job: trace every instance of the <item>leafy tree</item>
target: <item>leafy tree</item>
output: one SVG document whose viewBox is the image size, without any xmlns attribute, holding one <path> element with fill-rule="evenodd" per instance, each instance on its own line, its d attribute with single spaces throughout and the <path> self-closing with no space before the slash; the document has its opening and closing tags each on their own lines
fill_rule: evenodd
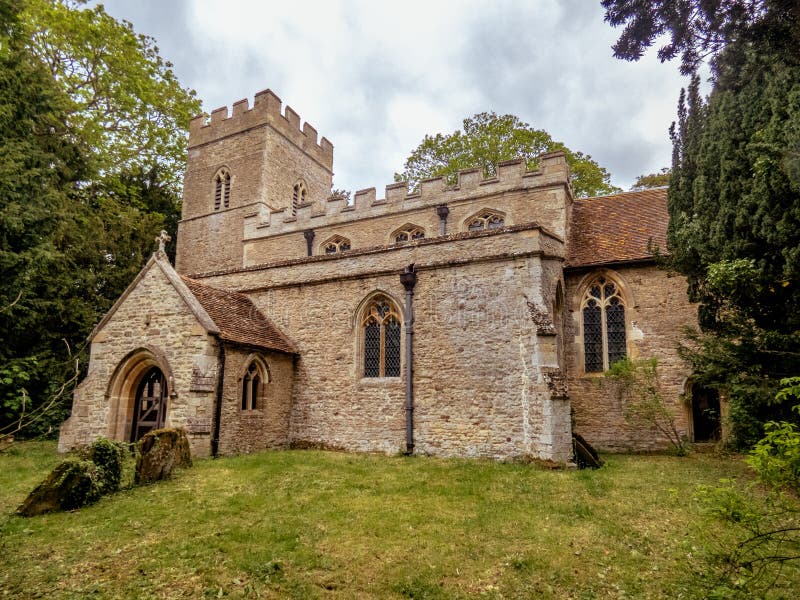
<svg viewBox="0 0 800 600">
<path fill-rule="evenodd" d="M 707 102 L 698 97 L 696 77 L 680 105 L 678 127 L 673 133 L 675 152 L 671 188 L 669 194 L 670 222 L 668 237 L 672 265 L 688 276 L 690 299 L 700 302 L 700 326 L 721 340 L 702 340 L 700 354 L 691 359 L 701 378 L 728 390 L 737 441 L 749 445 L 762 435 L 761 423 L 770 418 L 793 418 L 787 407 L 773 400 L 779 379 L 800 373 L 800 180 L 797 167 L 800 145 L 800 65 L 787 64 L 777 56 L 738 51 L 720 56 L 718 80 Z M 719 361 L 724 356 L 727 368 Z"/>
<path fill-rule="evenodd" d="M 0 288 L 0 361 L 3 365 L 0 381 L 0 425 L 4 425 L 19 412 L 27 397 L 34 403 L 37 393 L 44 393 L 50 384 L 41 374 L 51 370 L 54 380 L 65 372 L 64 365 L 54 364 L 53 346 L 63 358 L 65 342 L 49 335 L 49 329 L 59 332 L 70 329 L 70 324 L 86 313 L 86 308 L 79 306 L 62 322 L 66 306 L 76 293 L 68 290 L 75 282 L 63 275 L 72 269 L 69 247 L 75 221 L 82 212 L 74 183 L 86 175 L 85 149 L 80 142 L 65 134 L 65 121 L 70 101 L 60 90 L 45 67 L 31 57 L 24 45 L 26 39 L 17 17 L 19 7 L 5 0 L 1 9 L 0 44 L 0 275 L 4 283 Z"/>
<path fill-rule="evenodd" d="M 665 167 L 661 169 L 658 173 L 653 173 L 645 175 L 639 175 L 633 185 L 630 191 L 640 191 L 653 188 L 664 187 L 669 185 L 671 170 Z"/>
<path fill-rule="evenodd" d="M 172 65 L 160 57 L 154 39 L 135 32 L 131 23 L 117 20 L 106 13 L 102 5 L 86 7 L 86 0 L 26 0 L 24 19 L 31 50 L 48 68 L 53 76 L 72 101 L 67 110 L 66 125 L 71 132 L 85 140 L 91 149 L 97 171 L 101 174 L 158 170 L 159 175 L 175 190 L 179 189 L 185 165 L 186 143 L 185 131 L 192 116 L 200 113 L 200 104 L 193 91 L 182 88 L 171 69 Z"/>
<path fill-rule="evenodd" d="M 610 194 L 621 190 L 610 183 L 610 174 L 588 155 L 568 149 L 564 144 L 554 141 L 547 132 L 533 128 L 514 115 L 498 115 L 493 112 L 483 112 L 463 120 L 463 129 L 447 134 L 426 135 L 421 143 L 406 160 L 403 172 L 395 175 L 397 181 L 408 180 L 414 187 L 424 178 L 445 176 L 454 181 L 459 170 L 480 167 L 486 177 L 496 175 L 497 165 L 506 160 L 524 157 L 529 168 L 535 168 L 538 156 L 543 153 L 560 150 L 565 152 L 572 176 L 573 192 L 579 197 Z"/>
<path fill-rule="evenodd" d="M 615 27 L 624 25 L 624 30 L 612 48 L 617 59 L 638 60 L 653 43 L 667 35 L 670 39 L 657 51 L 661 62 L 681 56 L 681 72 L 686 75 L 693 74 L 704 59 L 711 58 L 713 65 L 722 52 L 734 45 L 755 47 L 762 54 L 798 55 L 796 50 L 800 45 L 800 5 L 794 0 L 653 0 L 646 2 L 635 0 L 600 0 L 606 11 L 605 20 Z"/>
<path fill-rule="evenodd" d="M 0 342 L 0 435 L 29 422 L 28 435 L 47 430 L 62 421 L 69 403 L 69 390 L 63 386 L 74 379 L 74 358 L 82 355 L 89 331 L 134 277 L 152 251 L 158 230 L 175 228 L 180 209 L 176 178 L 184 159 L 185 128 L 194 99 L 171 78 L 148 38 L 135 35 L 129 25 L 116 23 L 98 7 L 81 11 L 82 3 L 0 0 L 0 241 Z M 81 95 L 91 88 L 93 101 Z M 81 88 L 78 75 L 89 77 Z M 154 123 L 168 124 L 157 132 Z"/>
<path fill-rule="evenodd" d="M 696 74 L 680 96 L 677 123 L 672 126 L 673 162 L 670 181 L 668 245 L 670 265 L 688 277 L 690 299 L 699 302 L 699 321 L 703 334 L 694 335 L 682 352 L 696 373 L 699 382 L 721 388 L 728 398 L 735 442 L 744 447 L 756 442 L 763 434 L 764 423 L 770 419 L 799 420 L 785 401 L 774 398 L 779 379 L 800 373 L 800 59 L 800 3 L 783 0 L 661 0 L 646 3 L 624 0 L 603 0 L 607 22 L 626 26 L 614 49 L 618 57 L 635 60 L 661 35 L 670 35 L 670 41 L 658 52 L 663 61 L 681 55 L 683 72 L 691 73 L 704 58 L 711 58 L 713 88 L 707 100 L 701 97 Z"/>
</svg>

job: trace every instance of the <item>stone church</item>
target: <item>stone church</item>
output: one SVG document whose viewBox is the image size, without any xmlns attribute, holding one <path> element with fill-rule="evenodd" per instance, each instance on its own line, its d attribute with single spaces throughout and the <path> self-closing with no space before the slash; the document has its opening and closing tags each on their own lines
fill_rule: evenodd
<svg viewBox="0 0 800 600">
<path fill-rule="evenodd" d="M 195 455 L 237 454 L 270 448 L 317 447 L 357 451 L 509 459 L 526 456 L 567 463 L 572 458 L 572 431 L 604 450 L 645 450 L 663 447 L 666 441 L 650 428 L 626 420 L 625 402 L 604 383 L 603 370 L 620 357 L 657 357 L 661 390 L 673 411 L 679 432 L 691 440 L 715 435 L 700 413 L 709 412 L 692 400 L 690 375 L 675 353 L 685 327 L 696 323 L 696 308 L 687 302 L 685 279 L 657 269 L 650 249 L 665 246 L 667 218 L 665 188 L 594 198 L 573 198 L 565 155 L 558 152 L 540 156 L 538 171 L 527 171 L 523 159 L 501 163 L 494 178 L 484 179 L 479 168 L 461 171 L 454 185 L 441 178 L 424 180 L 416 190 L 393 182 L 379 199 L 374 187 L 357 191 L 352 200 L 332 195 L 333 145 L 268 90 L 257 94 L 252 108 L 246 99 L 191 121 L 176 264 L 172 267 L 161 246 L 92 333 L 88 374 L 75 391 L 71 417 L 62 425 L 59 448 L 63 451 L 102 436 L 131 442 L 159 426 L 186 428 Z"/>
</svg>

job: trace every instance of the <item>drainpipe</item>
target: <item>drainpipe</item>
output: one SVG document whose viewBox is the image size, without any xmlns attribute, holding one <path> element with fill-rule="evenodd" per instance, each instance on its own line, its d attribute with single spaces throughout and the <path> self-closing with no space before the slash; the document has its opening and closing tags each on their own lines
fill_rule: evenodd
<svg viewBox="0 0 800 600">
<path fill-rule="evenodd" d="M 448 213 L 449 215 L 449 208 L 445 204 L 441 204 L 436 207 L 436 212 L 439 217 L 440 221 L 440 236 L 445 236 L 447 227 L 446 228 Z"/>
<path fill-rule="evenodd" d="M 405 403 L 406 417 L 406 450 L 405 454 L 409 455 L 413 454 L 414 447 L 413 426 L 413 413 L 414 409 L 412 377 L 413 373 L 413 354 L 412 350 L 414 317 L 413 308 L 413 290 L 417 281 L 417 275 L 414 269 L 414 264 L 410 264 L 400 276 L 400 280 L 406 291 L 405 332 L 406 330 L 406 399 Z"/>
<path fill-rule="evenodd" d="M 303 232 L 307 245 L 307 255 L 312 257 L 313 251 L 313 241 L 315 237 L 315 233 L 313 229 L 308 229 Z"/>
<path fill-rule="evenodd" d="M 223 396 L 224 376 L 225 354 L 225 349 L 222 340 L 219 340 L 219 364 L 216 395 L 215 418 L 213 432 L 213 436 L 211 442 L 212 457 L 217 458 L 219 450 L 219 440 L 220 436 Z"/>
</svg>

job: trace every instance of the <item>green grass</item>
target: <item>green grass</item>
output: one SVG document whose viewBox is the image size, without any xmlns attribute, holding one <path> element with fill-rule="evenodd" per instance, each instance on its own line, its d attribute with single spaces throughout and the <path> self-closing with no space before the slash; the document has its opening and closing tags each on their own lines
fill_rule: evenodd
<svg viewBox="0 0 800 600">
<path fill-rule="evenodd" d="M 529 465 L 304 451 L 274 452 L 199 462 L 170 481 L 126 490 L 79 511 L 25 519 L 10 515 L 27 493 L 58 460 L 51 443 L 20 444 L 0 459 L 0 598 L 171 598 L 175 597 L 416 598 L 649 598 L 702 596 L 694 577 L 704 545 L 727 534 L 722 525 L 704 519 L 692 498 L 697 483 L 715 483 L 720 477 L 747 476 L 741 460 L 697 454 L 684 458 L 661 456 L 609 456 L 607 466 L 597 471 L 548 471 Z"/>
</svg>

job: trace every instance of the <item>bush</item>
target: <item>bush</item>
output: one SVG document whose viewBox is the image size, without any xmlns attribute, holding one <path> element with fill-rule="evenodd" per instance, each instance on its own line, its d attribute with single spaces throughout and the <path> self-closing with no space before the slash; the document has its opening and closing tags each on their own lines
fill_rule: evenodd
<svg viewBox="0 0 800 600">
<path fill-rule="evenodd" d="M 17 510 L 17 514 L 24 516 L 33 516 L 47 512 L 62 510 L 72 510 L 94 503 L 102 496 L 116 492 L 120 486 L 126 453 L 125 445 L 101 438 L 60 463 L 29 495 Z"/>
<path fill-rule="evenodd" d="M 101 495 L 113 493 L 119 490 L 125 460 L 127 453 L 125 445 L 104 438 L 100 438 L 80 452 L 82 457 L 90 461 L 97 467 L 98 473 L 96 484 Z"/>
<path fill-rule="evenodd" d="M 766 434 L 752 449 L 747 459 L 748 464 L 754 469 L 760 481 L 743 488 L 729 480 L 721 481 L 719 487 L 699 487 L 697 497 L 711 514 L 737 527 L 739 531 L 737 541 L 730 546 L 719 549 L 708 571 L 714 586 L 712 597 L 760 596 L 784 582 L 782 575 L 787 566 L 800 561 L 800 501 L 797 495 L 800 490 L 800 432 L 792 422 L 772 422 L 766 423 Z M 800 377 L 781 380 L 782 387 L 776 400 L 800 399 Z M 800 404 L 793 408 L 800 412 Z"/>
<path fill-rule="evenodd" d="M 670 453 L 679 456 L 685 456 L 689 450 L 684 438 L 678 432 L 673 413 L 665 403 L 660 387 L 657 370 L 657 362 L 656 358 L 635 360 L 627 358 L 614 362 L 604 376 L 619 385 L 619 395 L 627 401 L 625 413 L 625 420 L 633 424 L 647 426 L 661 434 L 670 443 Z"/>
</svg>

